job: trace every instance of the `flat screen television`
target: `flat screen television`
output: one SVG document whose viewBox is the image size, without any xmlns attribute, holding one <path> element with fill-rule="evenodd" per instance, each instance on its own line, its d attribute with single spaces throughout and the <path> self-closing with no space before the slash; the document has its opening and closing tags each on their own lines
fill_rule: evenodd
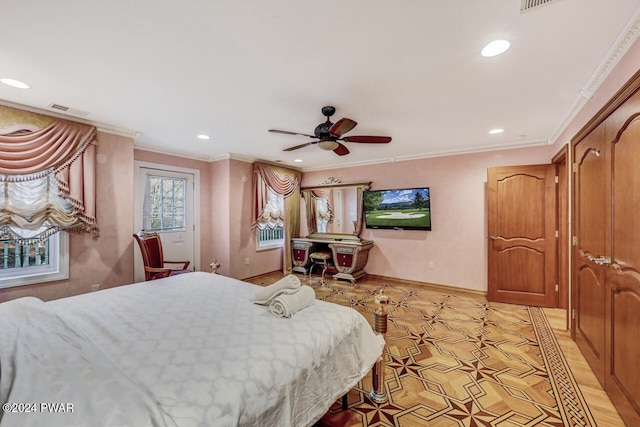
<svg viewBox="0 0 640 427">
<path fill-rule="evenodd" d="M 363 194 L 364 216 L 366 228 L 373 229 L 422 230 L 431 230 L 430 199 L 430 187 L 425 187 L 378 190 L 365 190 Z"/>
</svg>

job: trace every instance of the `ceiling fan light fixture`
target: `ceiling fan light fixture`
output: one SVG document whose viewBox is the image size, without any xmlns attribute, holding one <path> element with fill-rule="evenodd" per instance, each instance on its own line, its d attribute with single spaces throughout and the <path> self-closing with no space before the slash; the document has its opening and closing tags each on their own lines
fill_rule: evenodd
<svg viewBox="0 0 640 427">
<path fill-rule="evenodd" d="M 358 143 L 370 143 L 374 144 L 389 143 L 392 137 L 380 136 L 369 136 L 363 135 L 347 137 L 343 135 L 353 129 L 358 124 L 354 120 L 347 118 L 343 118 L 339 120 L 334 124 L 330 121 L 330 117 L 335 113 L 335 108 L 330 106 L 326 106 L 322 108 L 322 112 L 327 118 L 326 122 L 319 124 L 314 131 L 314 135 L 275 129 L 269 129 L 268 131 L 282 134 L 306 136 L 315 140 L 283 149 L 286 152 L 292 151 L 312 145 L 318 145 L 319 148 L 326 151 L 332 151 L 339 156 L 343 156 L 350 153 L 349 149 L 344 144 L 338 141 Z"/>
<path fill-rule="evenodd" d="M 318 143 L 319 147 L 324 150 L 331 151 L 335 149 L 339 146 L 339 142 L 332 140 L 323 140 Z"/>
</svg>

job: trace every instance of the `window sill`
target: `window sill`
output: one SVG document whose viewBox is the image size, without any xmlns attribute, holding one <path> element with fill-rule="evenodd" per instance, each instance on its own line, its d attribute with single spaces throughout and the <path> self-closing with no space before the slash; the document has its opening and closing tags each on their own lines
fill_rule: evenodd
<svg viewBox="0 0 640 427">
<path fill-rule="evenodd" d="M 278 242 L 280 243 L 270 245 L 256 246 L 256 252 L 271 250 L 276 249 L 282 249 L 284 245 L 283 242 Z"/>
<path fill-rule="evenodd" d="M 23 269 L 16 269 L 0 270 L 0 289 L 65 280 L 69 278 L 69 240 L 67 232 L 59 232 L 57 242 L 53 244 L 50 250 L 52 264 L 47 266 L 31 267 Z"/>
<path fill-rule="evenodd" d="M 33 275 L 33 274 L 20 277 L 16 277 L 4 279 L 0 279 L 0 289 L 23 286 L 27 285 L 44 283 L 68 279 L 69 277 L 68 271 L 59 271 L 54 273 L 45 273 Z"/>
</svg>

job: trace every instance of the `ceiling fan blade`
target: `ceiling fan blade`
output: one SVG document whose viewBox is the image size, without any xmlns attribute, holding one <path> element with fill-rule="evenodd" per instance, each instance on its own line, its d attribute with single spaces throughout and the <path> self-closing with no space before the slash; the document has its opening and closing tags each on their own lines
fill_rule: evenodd
<svg viewBox="0 0 640 427">
<path fill-rule="evenodd" d="M 347 142 L 364 143 L 389 143 L 392 139 L 391 137 L 381 136 L 351 136 L 349 137 L 345 137 L 340 139 Z"/>
<path fill-rule="evenodd" d="M 312 135 L 305 134 L 296 132 L 287 131 L 274 129 L 269 129 L 268 131 L 270 132 L 283 134 L 292 135 L 297 135 L 306 136 L 312 138 L 316 138 L 316 136 Z"/>
<path fill-rule="evenodd" d="M 348 118 L 341 119 L 330 128 L 329 133 L 330 135 L 339 137 L 354 128 L 358 123 Z"/>
<path fill-rule="evenodd" d="M 282 150 L 285 151 L 292 151 L 301 148 L 317 143 L 319 141 L 314 141 L 310 142 L 294 146 L 284 149 Z"/>
<path fill-rule="evenodd" d="M 338 146 L 333 150 L 334 152 L 335 153 L 341 156 L 349 154 L 350 152 L 347 148 L 347 147 L 340 143 L 338 143 Z"/>
</svg>

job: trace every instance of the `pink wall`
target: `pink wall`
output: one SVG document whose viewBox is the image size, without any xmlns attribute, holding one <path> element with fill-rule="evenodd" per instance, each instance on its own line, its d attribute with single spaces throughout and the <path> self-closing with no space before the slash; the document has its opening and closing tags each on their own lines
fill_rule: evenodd
<svg viewBox="0 0 640 427">
<path fill-rule="evenodd" d="M 230 269 L 229 273 L 231 277 L 243 279 L 264 273 L 282 269 L 282 249 L 256 250 L 256 231 L 251 228 L 253 199 L 252 190 L 252 164 L 232 159 L 227 161 L 229 165 L 229 193 L 228 204 L 229 230 L 229 249 Z M 248 257 L 249 265 L 245 262 Z"/>
<path fill-rule="evenodd" d="M 98 132 L 98 145 L 97 150 L 98 160 L 96 172 L 97 176 L 97 200 L 98 224 L 102 233 L 96 241 L 90 235 L 70 235 L 70 276 L 69 280 L 11 288 L 0 290 L 0 302 L 24 296 L 34 296 L 44 300 L 49 300 L 89 292 L 93 284 L 99 283 L 102 289 L 127 284 L 133 282 L 133 244 L 131 235 L 133 223 L 133 141 L 129 138 Z"/>
<path fill-rule="evenodd" d="M 203 211 L 201 221 L 211 223 L 211 231 L 209 239 L 205 235 L 201 236 L 201 241 L 204 240 L 210 240 L 213 248 L 212 257 L 216 259 L 220 265 L 219 273 L 224 275 L 231 276 L 231 258 L 229 249 L 231 220 L 229 213 L 229 199 L 231 190 L 230 185 L 229 167 L 230 165 L 228 160 L 224 160 L 210 163 L 210 169 L 211 170 L 209 187 L 211 195 L 208 214 Z"/>
<path fill-rule="evenodd" d="M 371 274 L 445 285 L 483 291 L 487 289 L 486 179 L 488 166 L 548 163 L 554 153 L 549 146 L 517 149 L 389 163 L 303 173 L 303 186 L 316 185 L 331 176 L 346 182 L 372 181 L 371 189 L 405 188 L 415 186 L 429 186 L 431 190 L 432 231 L 388 230 L 378 230 L 362 229 L 361 238 L 374 241 L 366 271 Z M 433 269 L 428 268 L 429 261 L 433 261 Z"/>
</svg>

